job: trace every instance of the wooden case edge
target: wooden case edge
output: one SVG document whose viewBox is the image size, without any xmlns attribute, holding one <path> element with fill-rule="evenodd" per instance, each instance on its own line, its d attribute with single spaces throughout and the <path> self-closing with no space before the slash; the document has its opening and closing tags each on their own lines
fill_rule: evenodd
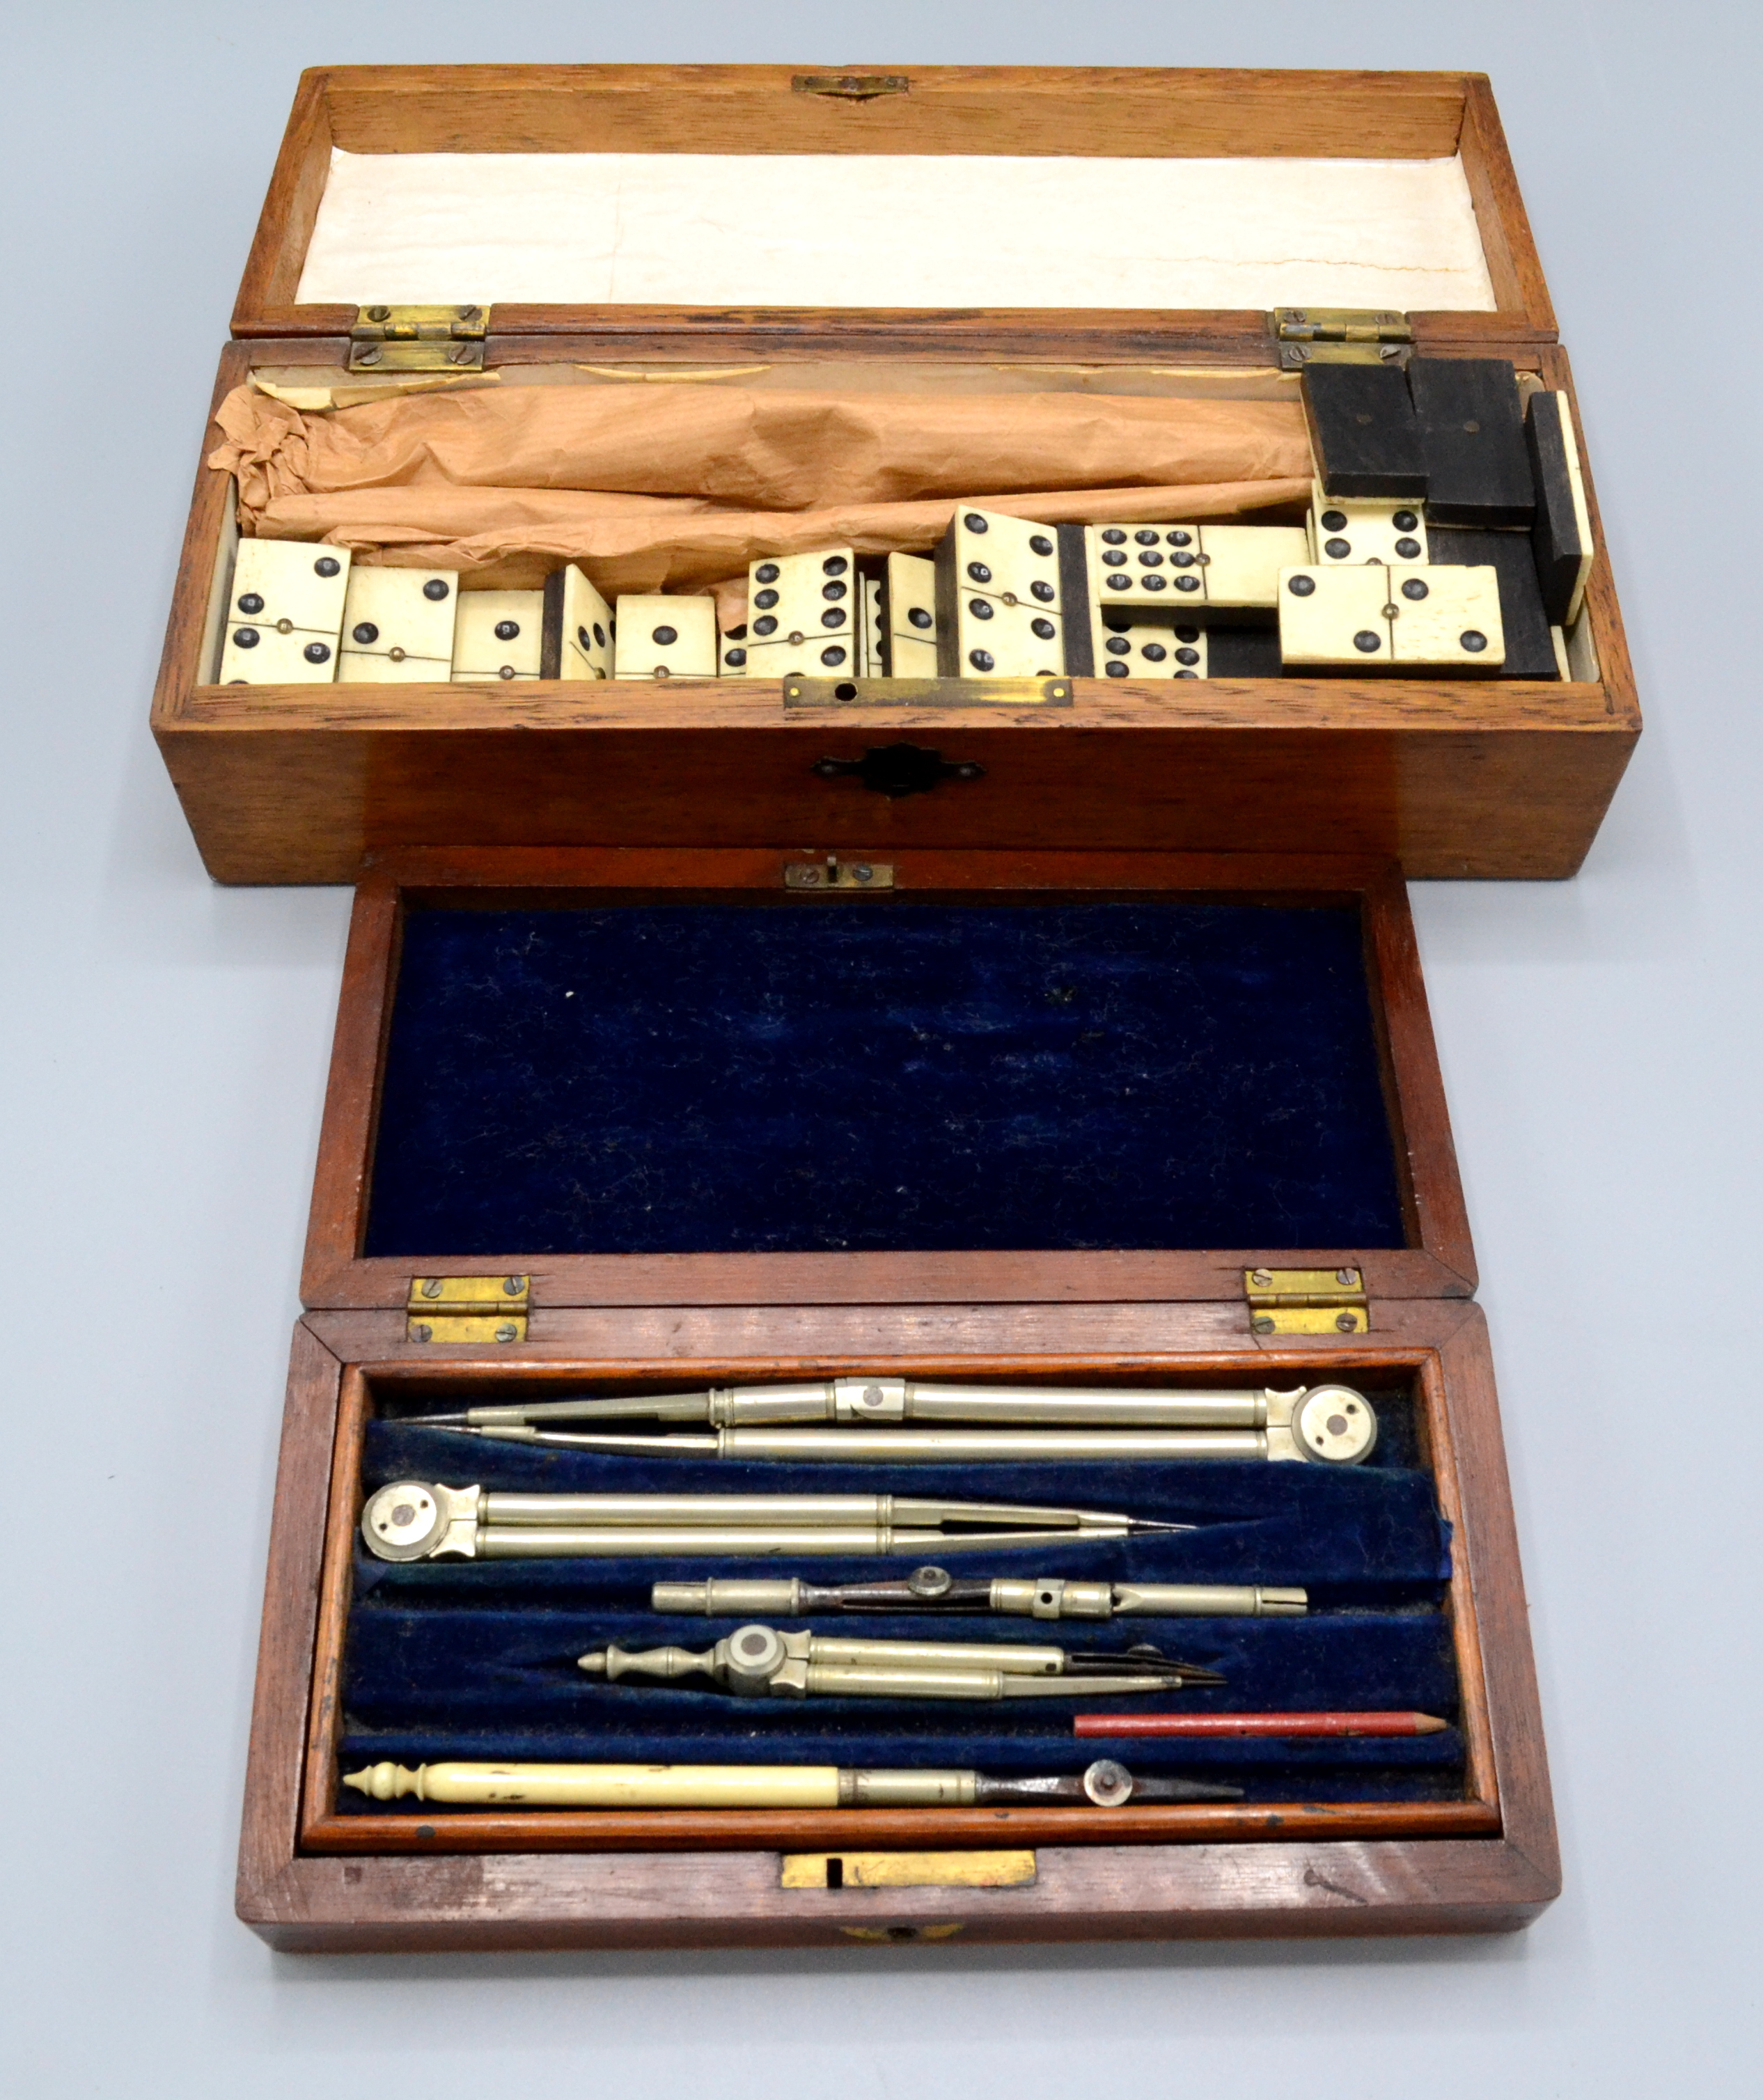
<svg viewBox="0 0 1763 2100">
<path fill-rule="evenodd" d="M 1452 1834 L 1448 1804 L 1434 1836 L 1378 1837 L 1375 1816 L 1309 1817 L 1300 1836 L 1212 1837 L 1206 1808 L 1144 1812 L 1182 1832 L 1175 1843 L 1059 1845 L 1056 1829 L 1039 1842 L 1036 1882 L 1020 1890 L 785 1891 L 778 1886 L 778 1844 L 805 1840 L 806 1818 L 720 1820 L 715 1850 L 693 1849 L 679 1820 L 619 1816 L 632 1844 L 671 1837 L 681 1850 L 313 1853 L 305 1844 L 337 1842 L 320 1811 L 328 1796 L 306 1760 L 328 1749 L 335 1683 L 318 1683 L 321 1612 L 335 1657 L 345 1598 L 334 1577 L 321 1597 L 327 1533 L 353 1522 L 333 1507 L 333 1482 L 349 1470 L 336 1432 L 346 1381 L 411 1358 L 394 1315 L 312 1315 L 296 1329 L 273 1524 L 238 1877 L 238 1915 L 273 1943 L 289 1951 L 837 1943 L 850 1935 L 1002 1940 L 1491 1931 L 1523 1926 L 1559 1892 L 1558 1860 L 1515 1534 L 1484 1323 L 1476 1307 L 1414 1304 L 1401 1309 L 1404 1339 L 1360 1338 L 1359 1356 L 1415 1367 L 1427 1400 L 1442 1507 L 1456 1527 L 1454 1594 L 1465 1599 L 1474 1634 L 1458 1642 L 1473 1782 L 1486 1834 Z M 1245 1341 L 1209 1343 L 1205 1308 L 1163 1307 L 1165 1336 L 1198 1370 L 1211 1353 L 1242 1357 Z M 575 1361 L 594 1353 L 618 1324 L 607 1314 L 575 1313 L 557 1348 Z M 1001 1811 L 979 1819 L 981 1837 L 1018 1844 L 1040 1837 L 1034 1811 Z M 923 1838 L 923 1811 L 866 1816 L 860 1828 L 870 1842 Z M 1306 1344 L 1257 1352 L 1288 1367 L 1316 1357 Z M 550 1842 L 580 1845 L 580 1827 L 558 1828 Z M 838 1347 L 836 1317 L 822 1341 L 829 1359 Z M 938 1834 L 975 1836 L 938 1817 Z M 1458 1823 L 1479 1827 L 1475 1798 Z M 1322 1346 L 1343 1367 L 1352 1355 Z"/>
</svg>

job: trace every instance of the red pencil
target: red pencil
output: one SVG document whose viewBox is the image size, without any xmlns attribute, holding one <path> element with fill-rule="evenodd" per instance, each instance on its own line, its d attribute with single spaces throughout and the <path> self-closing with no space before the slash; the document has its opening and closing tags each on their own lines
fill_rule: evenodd
<svg viewBox="0 0 1763 2100">
<path fill-rule="evenodd" d="M 1420 1736 L 1445 1731 L 1451 1724 L 1438 1717 L 1413 1711 L 1324 1711 L 1222 1714 L 1082 1714 L 1074 1720 L 1074 1734 L 1079 1737 L 1170 1737 Z"/>
</svg>

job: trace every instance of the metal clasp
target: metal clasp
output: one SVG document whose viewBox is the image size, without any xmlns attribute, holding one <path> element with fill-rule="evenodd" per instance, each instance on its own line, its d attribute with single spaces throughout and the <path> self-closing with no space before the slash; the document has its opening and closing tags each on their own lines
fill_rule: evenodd
<svg viewBox="0 0 1763 2100">
<path fill-rule="evenodd" d="M 910 92 L 910 77 L 900 74 L 799 74 L 792 77 L 792 91 L 853 101 L 862 101 Z"/>
</svg>

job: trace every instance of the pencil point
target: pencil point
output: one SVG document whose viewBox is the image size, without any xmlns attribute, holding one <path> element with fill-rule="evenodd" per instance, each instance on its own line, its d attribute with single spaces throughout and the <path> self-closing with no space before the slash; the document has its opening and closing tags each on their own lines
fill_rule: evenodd
<svg viewBox="0 0 1763 2100">
<path fill-rule="evenodd" d="M 1417 1735 L 1427 1735 L 1446 1731 L 1451 1724 L 1446 1720 L 1432 1715 L 1417 1713 L 1413 1716 L 1414 1732 Z"/>
</svg>

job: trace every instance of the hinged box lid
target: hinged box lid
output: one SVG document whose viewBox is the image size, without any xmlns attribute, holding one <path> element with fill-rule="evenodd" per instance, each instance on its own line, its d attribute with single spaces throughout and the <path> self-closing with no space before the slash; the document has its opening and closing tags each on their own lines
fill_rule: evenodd
<svg viewBox="0 0 1763 2100">
<path fill-rule="evenodd" d="M 485 312 L 492 341 L 586 337 L 604 351 L 678 356 L 851 349 L 994 353 L 1015 347 L 1137 357 L 1173 349 L 1338 340 L 1329 326 L 1294 337 L 1273 318 L 1341 308 L 1410 330 L 1417 343 L 1553 342 L 1556 324 L 1488 81 L 1475 73 L 919 67 L 835 75 L 783 66 L 324 68 L 303 75 L 232 318 L 236 336 L 348 338 L 408 307 L 434 310 L 376 348 L 371 370 L 475 367 L 468 329 Z"/>
<path fill-rule="evenodd" d="M 1388 863 L 1344 858 L 927 849 L 892 855 L 788 849 L 422 850 L 383 861 L 356 893 L 302 1285 L 309 1307 L 402 1312 L 408 1339 L 435 1343 L 542 1343 L 546 1313 L 566 1308 L 838 1305 L 893 1308 L 1216 1301 L 1227 1334 L 1348 1338 L 1378 1328 L 1380 1303 L 1471 1296 L 1475 1268 L 1404 889 Z"/>
</svg>

